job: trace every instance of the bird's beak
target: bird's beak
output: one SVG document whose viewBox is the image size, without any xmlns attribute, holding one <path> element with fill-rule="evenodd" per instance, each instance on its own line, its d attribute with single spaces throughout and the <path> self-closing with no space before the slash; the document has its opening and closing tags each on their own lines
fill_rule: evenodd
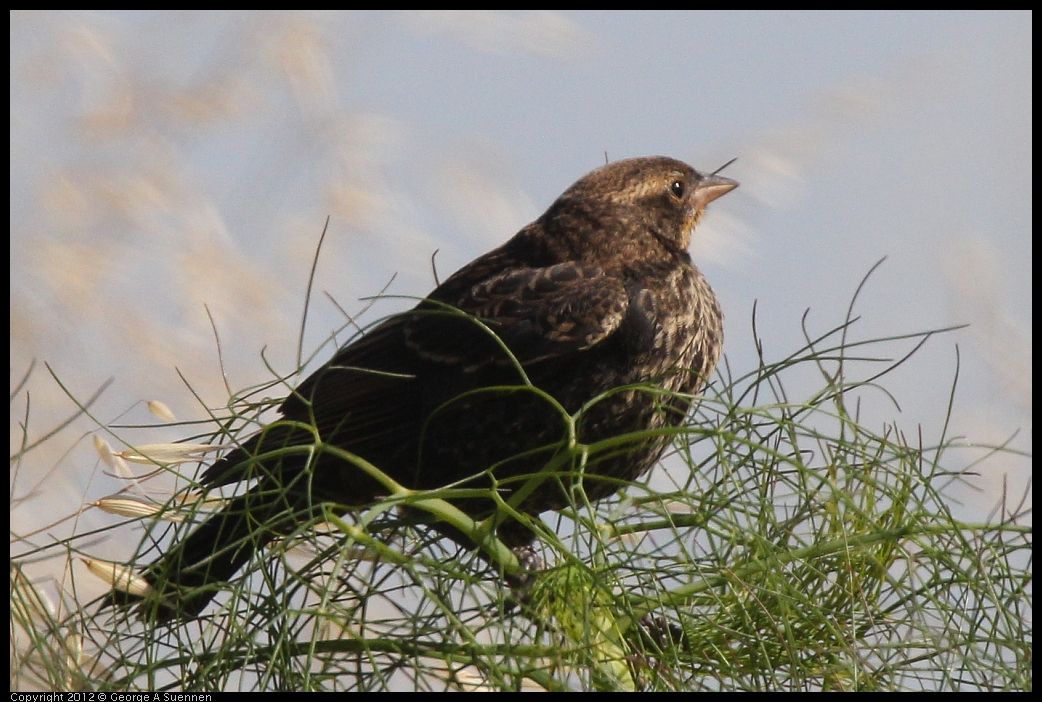
<svg viewBox="0 0 1042 702">
<path fill-rule="evenodd" d="M 734 180 L 714 174 L 714 175 L 703 176 L 695 189 L 694 198 L 696 205 L 699 210 L 703 209 L 707 204 L 729 192 L 740 185 Z"/>
</svg>

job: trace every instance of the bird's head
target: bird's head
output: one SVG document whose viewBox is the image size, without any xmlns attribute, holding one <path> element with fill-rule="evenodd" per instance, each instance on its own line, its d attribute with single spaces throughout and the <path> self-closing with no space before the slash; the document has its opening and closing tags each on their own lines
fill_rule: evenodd
<svg viewBox="0 0 1042 702">
<path fill-rule="evenodd" d="M 715 174 L 703 174 L 681 161 L 666 157 L 643 157 L 614 162 L 590 172 L 565 191 L 539 221 L 566 259 L 583 260 L 600 265 L 605 258 L 622 261 L 635 257 L 642 260 L 686 253 L 693 231 L 707 204 L 737 187 L 739 182 Z"/>
</svg>

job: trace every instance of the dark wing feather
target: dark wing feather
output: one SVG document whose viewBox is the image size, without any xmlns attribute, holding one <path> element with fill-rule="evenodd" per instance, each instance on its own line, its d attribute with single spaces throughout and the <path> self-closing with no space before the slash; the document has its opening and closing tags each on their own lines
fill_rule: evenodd
<svg viewBox="0 0 1042 702">
<path fill-rule="evenodd" d="M 459 279 L 446 281 L 458 289 L 458 297 L 447 302 L 425 301 L 412 311 L 387 320 L 338 352 L 327 364 L 305 379 L 279 409 L 286 419 L 315 427 L 322 439 L 367 459 L 396 479 L 410 484 L 418 455 L 417 442 L 426 419 L 435 408 L 476 387 L 523 383 L 514 360 L 523 366 L 588 350 L 614 334 L 626 318 L 631 299 L 621 279 L 605 275 L 600 269 L 568 262 L 540 268 L 515 266 L 463 289 Z M 234 467 L 251 456 L 283 447 L 314 443 L 311 430 L 276 423 L 210 468 L 202 477 L 203 484 L 221 484 L 241 479 Z M 344 471 L 328 470 L 315 477 L 337 482 L 325 487 L 343 503 L 354 491 L 340 485 Z M 361 483 L 357 486 L 358 503 L 369 502 L 378 486 Z"/>
<path fill-rule="evenodd" d="M 515 359 L 523 365 L 590 349 L 618 330 L 626 315 L 629 298 L 622 279 L 605 275 L 600 269 L 569 262 L 541 268 L 520 267 L 510 269 L 472 286 L 453 305 L 474 318 L 444 310 L 414 315 L 405 325 L 406 340 L 410 348 L 426 360 L 458 365 L 470 373 L 488 364 L 505 365 L 512 361 L 493 337 L 493 333 L 508 348 Z M 488 327 L 484 330 L 475 320 L 479 320 Z"/>
</svg>

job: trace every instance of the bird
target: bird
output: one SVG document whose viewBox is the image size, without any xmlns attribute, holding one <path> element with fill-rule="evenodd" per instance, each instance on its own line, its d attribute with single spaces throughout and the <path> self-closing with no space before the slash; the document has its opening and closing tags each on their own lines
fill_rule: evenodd
<svg viewBox="0 0 1042 702">
<path fill-rule="evenodd" d="M 279 406 L 280 418 L 215 461 L 197 480 L 204 489 L 242 483 L 249 485 L 142 572 L 155 595 L 152 616 L 161 619 L 198 617 L 220 588 L 262 548 L 320 514 L 323 504 L 341 512 L 371 504 L 389 493 L 385 484 L 358 465 L 360 458 L 408 490 L 433 490 L 449 486 L 471 491 L 449 502 L 477 520 L 497 512 L 491 488 L 508 501 L 517 490 L 526 492 L 513 507 L 530 517 L 576 504 L 571 489 L 580 488 L 591 502 L 608 497 L 652 468 L 670 442 L 668 432 L 648 431 L 678 426 L 717 365 L 723 342 L 723 316 L 716 295 L 688 253 L 692 235 L 708 204 L 737 187 L 738 182 L 662 155 L 619 160 L 595 169 L 575 182 L 538 218 L 500 246 L 474 260 L 443 281 L 411 310 L 388 317 L 342 348 L 293 390 Z M 587 458 L 577 478 L 532 480 L 571 442 L 588 445 L 629 434 L 639 437 Z M 530 527 L 508 516 L 497 525 L 497 537 L 520 553 L 537 538 Z M 477 546 L 451 526 L 434 521 L 431 527 L 470 549 Z M 114 589 L 105 605 L 139 602 L 143 597 Z"/>
</svg>

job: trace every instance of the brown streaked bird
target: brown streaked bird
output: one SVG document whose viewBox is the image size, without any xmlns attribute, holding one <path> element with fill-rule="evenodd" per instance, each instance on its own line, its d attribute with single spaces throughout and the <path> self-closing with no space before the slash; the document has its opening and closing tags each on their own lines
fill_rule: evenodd
<svg viewBox="0 0 1042 702">
<path fill-rule="evenodd" d="M 561 411 L 578 416 L 575 440 L 587 445 L 623 434 L 680 425 L 694 395 L 713 372 L 722 349 L 722 316 L 716 297 L 688 253 L 691 236 L 708 203 L 735 188 L 739 183 L 664 156 L 623 160 L 596 169 L 572 185 L 537 219 L 500 247 L 474 260 L 442 283 L 413 310 L 387 319 L 336 353 L 330 361 L 302 382 L 279 408 L 285 422 L 275 422 L 207 468 L 199 482 L 207 488 L 252 480 L 253 485 L 168 550 L 143 575 L 159 593 L 153 612 L 161 618 L 197 616 L 218 591 L 263 546 L 322 513 L 318 505 L 333 503 L 347 508 L 370 504 L 388 492 L 379 482 L 340 456 L 279 449 L 314 445 L 316 430 L 323 443 L 359 456 L 408 489 L 490 488 L 489 468 L 504 499 L 543 469 L 568 438 Z M 590 501 L 605 498 L 651 469 L 670 441 L 661 436 L 588 458 L 581 485 Z M 571 505 L 564 481 L 551 477 L 536 485 L 517 508 L 531 516 Z M 501 523 L 497 535 L 515 550 L 530 546 L 535 535 L 517 521 Z M 455 505 L 478 520 L 494 513 L 491 498 L 452 499 Z M 460 543 L 474 547 L 465 537 L 445 524 L 432 526 Z M 114 591 L 107 603 L 134 601 L 137 597 Z M 546 394 L 522 390 L 524 378 Z"/>
</svg>

